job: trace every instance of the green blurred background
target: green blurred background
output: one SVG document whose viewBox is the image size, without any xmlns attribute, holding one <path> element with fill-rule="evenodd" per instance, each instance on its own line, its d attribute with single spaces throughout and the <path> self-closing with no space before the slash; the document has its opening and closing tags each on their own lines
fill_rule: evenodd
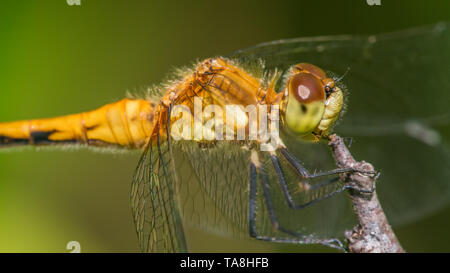
<svg viewBox="0 0 450 273">
<path fill-rule="evenodd" d="M 273 1 L 109 1 L 81 0 L 81 6 L 69 6 L 65 0 L 51 1 L 10 1 L 2 1 L 0 13 L 0 121 L 47 117 L 89 110 L 125 97 L 126 91 L 139 92 L 154 83 L 158 83 L 175 67 L 189 64 L 197 59 L 218 55 L 225 55 L 260 42 L 293 37 L 335 34 L 372 34 L 432 23 L 449 19 L 450 1 L 381 1 L 381 6 L 368 6 L 365 0 L 341 1 Z M 24 149 L 12 152 L 0 152 L 0 252 L 67 252 L 66 243 L 74 240 L 80 242 L 82 252 L 135 252 L 139 250 L 129 204 L 129 193 L 132 174 L 138 159 L 138 153 L 120 154 L 101 154 L 85 150 L 47 150 Z M 444 209 L 417 222 L 394 230 L 407 251 L 450 251 L 450 207 Z M 191 251 L 278 251 L 330 251 L 322 247 L 287 246 L 267 243 L 237 241 L 189 230 L 188 234 Z"/>
</svg>

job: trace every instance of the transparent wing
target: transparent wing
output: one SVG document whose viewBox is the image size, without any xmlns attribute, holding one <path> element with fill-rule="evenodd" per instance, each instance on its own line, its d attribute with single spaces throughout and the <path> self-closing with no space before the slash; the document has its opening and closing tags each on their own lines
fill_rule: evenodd
<svg viewBox="0 0 450 273">
<path fill-rule="evenodd" d="M 237 237 L 248 236 L 248 198 L 249 152 L 237 143 L 221 141 L 204 146 L 192 141 L 183 141 L 174 145 L 175 160 L 179 176 L 180 186 L 179 194 L 183 218 L 187 224 L 216 234 Z"/>
<path fill-rule="evenodd" d="M 379 197 L 392 223 L 399 224 L 415 220 L 447 204 L 450 199 L 450 106 L 450 32 L 448 23 L 441 23 L 436 25 L 393 33 L 371 36 L 338 36 L 282 40 L 266 43 L 237 52 L 231 57 L 239 59 L 243 63 L 249 63 L 263 58 L 267 70 L 277 69 L 284 71 L 293 64 L 301 62 L 309 62 L 342 76 L 349 68 L 349 72 L 342 80 L 347 87 L 347 110 L 335 131 L 343 136 L 352 137 L 353 143 L 351 149 L 357 159 L 370 161 L 381 173 L 377 189 Z M 292 140 L 285 140 L 290 142 L 288 148 L 303 162 L 313 168 L 333 168 L 333 163 L 322 163 L 313 157 L 318 156 L 316 147 L 306 147 Z"/>
<path fill-rule="evenodd" d="M 179 193 L 182 216 L 185 224 L 223 236 L 245 239 L 250 239 L 249 226 L 250 151 L 246 144 L 235 141 L 221 141 L 205 145 L 186 141 L 174 144 L 174 150 L 175 160 L 179 177 Z M 319 239 L 327 239 L 342 236 L 344 228 L 350 228 L 355 219 L 351 211 L 351 205 L 346 195 L 337 196 L 327 199 L 301 210 L 293 210 L 288 205 L 274 167 L 267 152 L 259 152 L 267 176 L 270 190 L 270 202 L 274 206 L 273 210 L 280 225 L 299 235 L 295 236 L 278 230 L 274 226 L 267 206 L 268 202 L 267 197 L 263 194 L 262 184 L 258 182 L 256 197 L 256 211 L 255 228 L 262 237 L 300 239 L 306 235 L 308 240 Z M 342 188 L 342 183 L 334 183 L 314 191 L 313 187 L 324 181 L 307 181 L 312 190 L 305 191 L 305 183 L 301 185 L 302 179 L 279 152 L 278 155 L 285 180 L 296 203 L 300 204 L 308 202 L 324 196 Z"/>
<path fill-rule="evenodd" d="M 294 232 L 302 236 L 308 236 L 312 239 L 325 239 L 338 238 L 343 236 L 344 230 L 350 228 L 355 223 L 355 219 L 349 199 L 345 194 L 337 194 L 344 190 L 344 185 L 336 175 L 332 176 L 328 176 L 312 179 L 306 179 L 302 178 L 292 164 L 289 163 L 285 156 L 278 150 L 275 158 L 267 153 L 259 153 L 268 178 L 267 181 L 269 185 L 271 199 L 279 225 L 286 229 Z M 269 219 L 267 219 L 263 229 L 265 234 L 269 234 L 273 231 L 273 227 L 267 224 Z M 297 210 L 289 206 L 286 194 L 288 193 L 292 199 L 292 205 L 298 206 Z M 311 157 L 315 155 L 321 159 L 320 149 L 314 152 Z M 287 236 L 279 232 L 275 236 L 280 237 Z M 265 208 L 267 215 L 267 204 L 264 204 Z M 324 166 L 323 161 L 322 163 L 316 166 Z M 283 188 L 284 183 L 286 186 L 286 192 Z M 279 170 L 276 165 L 278 161 Z M 264 199 L 264 203 L 268 201 Z"/>
<path fill-rule="evenodd" d="M 142 155 L 134 175 L 131 192 L 131 202 L 134 219 L 139 241 L 142 251 L 147 252 L 185 252 L 187 251 L 183 228 L 176 196 L 176 174 L 174 168 L 170 147 L 167 142 L 160 143 L 158 138 L 157 143 L 152 145 L 150 142 Z"/>
</svg>

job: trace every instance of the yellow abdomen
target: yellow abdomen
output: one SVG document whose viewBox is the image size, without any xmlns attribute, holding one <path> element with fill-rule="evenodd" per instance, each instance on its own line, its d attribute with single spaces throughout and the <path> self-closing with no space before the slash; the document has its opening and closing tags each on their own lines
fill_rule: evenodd
<svg viewBox="0 0 450 273">
<path fill-rule="evenodd" d="M 93 111 L 53 118 L 0 123 L 0 147 L 21 145 L 83 144 L 97 146 L 119 146 L 131 148 L 139 148 L 145 145 L 153 129 L 153 117 L 155 105 L 151 102 L 144 100 L 138 100 L 124 99 L 118 102 L 106 105 Z"/>
</svg>

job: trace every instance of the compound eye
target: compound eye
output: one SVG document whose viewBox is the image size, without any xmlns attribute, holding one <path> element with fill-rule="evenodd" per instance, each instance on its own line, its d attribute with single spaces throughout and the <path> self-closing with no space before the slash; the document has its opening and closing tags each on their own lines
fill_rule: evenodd
<svg viewBox="0 0 450 273">
<path fill-rule="evenodd" d="M 308 103 L 316 101 L 321 101 L 325 100 L 325 92 L 324 85 L 318 78 L 313 75 L 305 73 L 301 73 L 294 75 L 289 84 L 289 90 L 295 97 L 299 102 L 304 103 Z"/>
<path fill-rule="evenodd" d="M 326 78 L 326 75 L 324 71 L 320 68 L 314 65 L 307 63 L 300 63 L 295 66 L 300 72 L 303 71 L 313 74 L 315 76 L 320 79 Z"/>
</svg>

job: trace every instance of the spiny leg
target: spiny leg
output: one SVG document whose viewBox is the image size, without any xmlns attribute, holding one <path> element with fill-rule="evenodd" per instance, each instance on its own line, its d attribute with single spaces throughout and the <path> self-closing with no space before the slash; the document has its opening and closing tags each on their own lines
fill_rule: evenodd
<svg viewBox="0 0 450 273">
<path fill-rule="evenodd" d="M 306 168 L 302 166 L 296 158 L 288 152 L 286 148 L 280 148 L 281 152 L 284 157 L 293 168 L 297 171 L 301 178 L 306 180 L 311 179 L 318 178 L 326 176 L 335 175 L 346 173 L 358 172 L 372 175 L 376 173 L 372 172 L 366 172 L 353 168 L 341 168 L 314 174 L 310 174 Z M 316 190 L 323 187 L 334 183 L 340 180 L 337 176 L 337 178 L 333 178 L 313 186 L 311 186 L 310 190 Z M 351 189 L 363 193 L 373 193 L 376 188 L 369 189 L 369 190 L 354 186 L 355 185 L 345 185 L 343 189 Z M 328 198 L 333 195 L 325 197 Z M 376 175 L 379 176 L 379 173 Z"/>
<path fill-rule="evenodd" d="M 273 205 L 266 173 L 262 166 L 259 169 L 259 175 L 263 191 L 264 199 L 271 223 L 274 229 L 282 232 L 293 237 L 294 238 L 287 238 L 289 237 L 282 238 L 259 235 L 256 229 L 257 191 L 257 183 L 258 175 L 256 167 L 253 163 L 250 163 L 250 181 L 249 204 L 249 230 L 250 236 L 259 240 L 282 243 L 305 244 L 321 244 L 333 248 L 343 250 L 344 248 L 341 242 L 337 239 L 315 239 L 310 236 L 301 235 L 300 233 L 292 231 L 281 226 L 278 221 L 276 215 Z"/>
<path fill-rule="evenodd" d="M 278 157 L 274 155 L 271 155 L 271 160 L 277 176 L 280 186 L 290 208 L 296 210 L 304 208 L 331 197 L 346 190 L 350 189 L 365 193 L 372 193 L 374 190 L 374 188 L 369 190 L 362 189 L 351 184 L 345 184 L 340 188 L 336 190 L 319 197 L 313 200 L 299 204 L 297 204 L 291 194 L 285 179 Z M 309 191 L 316 190 L 322 188 L 340 181 L 339 177 L 335 177 L 325 181 L 313 186 L 310 186 Z M 297 161 L 296 163 L 303 168 Z"/>
<path fill-rule="evenodd" d="M 304 208 L 322 200 L 326 199 L 336 194 L 341 192 L 346 189 L 345 187 L 325 195 L 319 198 L 300 204 L 296 204 L 289 190 L 283 173 L 278 159 L 275 155 L 271 155 L 271 160 L 277 176 L 280 186 L 290 208 L 294 209 L 295 210 Z M 323 183 L 323 185 L 328 185 L 332 183 L 327 181 L 327 182 Z M 332 182 L 337 182 L 333 180 Z"/>
<path fill-rule="evenodd" d="M 257 174 L 255 165 L 252 163 L 250 163 L 250 176 L 249 187 L 250 187 L 249 194 L 249 233 L 251 237 L 257 238 L 259 237 L 256 230 L 256 211 L 257 203 L 256 205 L 257 199 L 256 201 L 257 197 L 256 195 L 257 191 Z"/>
<path fill-rule="evenodd" d="M 256 210 L 257 206 L 256 202 L 257 184 L 257 173 L 256 168 L 253 163 L 251 163 L 250 170 L 250 202 L 249 206 L 250 232 L 251 236 L 261 240 L 261 236 L 257 236 L 256 225 Z M 272 199 L 271 199 L 268 185 L 267 181 L 267 177 L 263 170 L 260 170 L 260 174 L 259 174 L 262 184 L 264 198 L 271 222 L 275 229 L 283 232 L 295 237 L 299 236 L 297 233 L 287 230 L 280 226 L 275 214 L 273 207 Z"/>
<path fill-rule="evenodd" d="M 287 150 L 286 148 L 282 148 L 280 149 L 282 154 L 286 159 L 296 170 L 303 177 L 308 179 L 315 178 L 337 174 L 339 174 L 351 172 L 354 172 L 358 170 L 356 170 L 352 168 L 343 168 L 322 172 L 315 174 L 310 174 L 307 169 L 302 166 L 295 157 L 290 154 Z"/>
</svg>

